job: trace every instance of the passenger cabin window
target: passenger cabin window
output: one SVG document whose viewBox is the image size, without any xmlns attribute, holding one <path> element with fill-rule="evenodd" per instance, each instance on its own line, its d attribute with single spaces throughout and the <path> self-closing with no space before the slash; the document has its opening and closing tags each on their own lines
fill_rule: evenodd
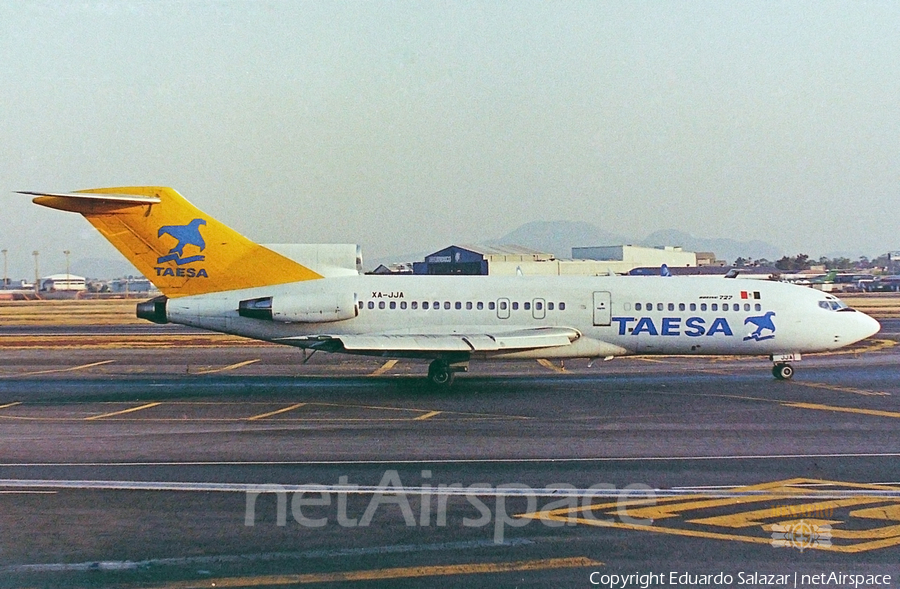
<svg viewBox="0 0 900 589">
<path fill-rule="evenodd" d="M 385 303 L 384 301 L 380 301 L 378 305 L 379 309 L 385 309 Z"/>
<path fill-rule="evenodd" d="M 635 307 L 634 305 L 636 311 L 641 311 L 642 309 L 642 304 L 640 303 L 635 303 Z"/>
<path fill-rule="evenodd" d="M 530 302 L 526 302 L 523 304 L 524 310 L 530 310 L 531 308 L 531 304 Z"/>
<path fill-rule="evenodd" d="M 439 310 L 440 308 L 440 302 L 438 301 L 434 301 L 433 304 L 433 309 L 435 310 Z"/>
<path fill-rule="evenodd" d="M 507 310 L 507 302 L 505 301 L 501 301 L 499 304 L 500 311 L 501 310 Z"/>
<path fill-rule="evenodd" d="M 750 311 L 751 307 L 749 303 L 745 303 L 744 306 L 744 311 Z"/>
<path fill-rule="evenodd" d="M 697 310 L 697 306 L 696 303 L 690 303 L 689 306 L 690 311 L 695 311 Z"/>
<path fill-rule="evenodd" d="M 668 305 L 668 309 L 669 311 L 673 311 L 675 310 L 675 306 L 674 303 L 669 303 Z"/>
<path fill-rule="evenodd" d="M 683 303 L 679 303 L 679 311 L 685 311 L 686 309 L 686 305 Z"/>
<path fill-rule="evenodd" d="M 536 310 L 541 311 L 539 310 L 543 310 L 543 303 L 539 302 L 536 302 L 535 305 Z"/>
<path fill-rule="evenodd" d="M 756 311 L 761 311 L 762 309 L 761 304 L 757 303 L 754 306 Z"/>
<path fill-rule="evenodd" d="M 716 303 L 712 303 L 711 306 L 711 310 L 713 311 L 717 311 L 718 309 L 718 304 Z"/>
<path fill-rule="evenodd" d="M 455 304 L 455 309 L 457 310 L 461 310 L 462 308 L 462 303 L 458 301 Z"/>
<path fill-rule="evenodd" d="M 701 303 L 700 308 L 701 311 L 707 311 L 707 304 L 705 303 Z"/>
<path fill-rule="evenodd" d="M 484 306 L 483 302 L 478 301 L 476 305 L 477 310 L 483 310 Z"/>
<path fill-rule="evenodd" d="M 559 310 L 561 311 L 565 310 L 566 306 L 565 302 L 560 302 L 559 305 Z"/>
<path fill-rule="evenodd" d="M 471 302 L 466 302 L 466 309 L 468 310 L 472 310 L 473 308 L 473 303 Z"/>
<path fill-rule="evenodd" d="M 657 310 L 659 311 L 663 311 L 664 307 L 663 303 L 657 303 Z"/>
<path fill-rule="evenodd" d="M 405 301 L 401 301 L 400 304 L 400 308 L 401 310 L 405 310 L 407 308 L 407 304 Z"/>
<path fill-rule="evenodd" d="M 451 308 L 451 304 L 449 301 L 445 301 L 444 304 L 444 308 L 445 310 L 449 310 Z"/>
<path fill-rule="evenodd" d="M 370 309 L 374 309 L 375 305 L 373 301 L 369 301 L 368 304 L 368 308 Z"/>
<path fill-rule="evenodd" d="M 396 303 L 395 301 L 391 301 L 389 305 L 391 310 L 396 309 Z"/>
<path fill-rule="evenodd" d="M 413 301 L 412 303 L 411 301 L 411 309 L 413 310 L 417 310 L 418 306 L 418 302 L 417 301 Z M 425 303 L 426 305 L 428 304 L 426 303 Z"/>
<path fill-rule="evenodd" d="M 424 301 L 422 304 L 423 311 L 424 310 L 428 310 L 429 308 L 429 303 L 428 301 Z"/>
<path fill-rule="evenodd" d="M 519 303 L 517 302 L 513 302 L 512 305 L 512 310 L 518 310 L 519 308 Z"/>
<path fill-rule="evenodd" d="M 496 305 L 495 302 L 492 301 L 488 303 L 488 309 L 491 310 L 495 310 Z M 504 309 L 506 308 L 504 307 L 500 307 Z"/>
</svg>

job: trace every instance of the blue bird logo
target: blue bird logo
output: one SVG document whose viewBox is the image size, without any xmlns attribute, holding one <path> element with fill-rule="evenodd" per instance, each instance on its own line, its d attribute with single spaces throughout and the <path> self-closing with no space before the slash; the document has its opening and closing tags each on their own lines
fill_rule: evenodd
<svg viewBox="0 0 900 589">
<path fill-rule="evenodd" d="M 752 317 L 747 317 L 744 322 L 745 325 L 750 324 L 754 325 L 756 328 L 754 332 L 743 338 L 743 341 L 751 340 L 760 341 L 774 338 L 776 329 L 775 325 L 772 319 L 776 314 L 772 311 L 767 311 L 764 315 Z M 771 331 L 766 335 L 762 335 L 764 330 Z"/>
<path fill-rule="evenodd" d="M 197 247 L 202 252 L 205 248 L 205 242 L 200 232 L 200 226 L 207 224 L 206 220 L 198 218 L 185 225 L 171 225 L 159 227 L 158 236 L 168 235 L 176 239 L 178 243 L 174 247 L 169 250 L 168 254 L 158 258 L 157 263 L 162 263 L 171 261 L 175 261 L 177 265 L 181 265 L 205 260 L 205 255 L 197 255 L 186 257 L 182 257 L 185 246 L 190 245 Z"/>
</svg>

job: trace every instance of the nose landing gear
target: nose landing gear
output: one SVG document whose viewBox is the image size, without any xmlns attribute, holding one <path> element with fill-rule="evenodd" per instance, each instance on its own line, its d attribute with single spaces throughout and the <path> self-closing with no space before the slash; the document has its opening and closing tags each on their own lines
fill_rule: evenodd
<svg viewBox="0 0 900 589">
<path fill-rule="evenodd" d="M 779 380 L 789 380 L 793 377 L 794 371 L 793 367 L 789 364 L 785 363 L 776 363 L 772 369 L 772 373 L 775 378 Z"/>
<path fill-rule="evenodd" d="M 787 353 L 769 356 L 774 365 L 772 369 L 772 373 L 775 378 L 779 380 L 790 380 L 794 374 L 794 369 L 790 362 L 801 361 L 801 353 Z"/>
</svg>

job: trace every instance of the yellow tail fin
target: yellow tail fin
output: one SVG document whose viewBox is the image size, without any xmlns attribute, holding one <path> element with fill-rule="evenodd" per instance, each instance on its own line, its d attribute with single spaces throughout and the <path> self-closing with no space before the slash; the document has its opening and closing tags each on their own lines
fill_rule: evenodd
<svg viewBox="0 0 900 589">
<path fill-rule="evenodd" d="M 37 197 L 32 202 L 52 208 L 80 213 L 168 297 L 176 297 L 279 284 L 322 278 L 319 274 L 271 250 L 255 243 L 199 210 L 173 189 L 165 187 L 118 187 L 85 190 L 67 194 L 26 192 Z"/>
</svg>

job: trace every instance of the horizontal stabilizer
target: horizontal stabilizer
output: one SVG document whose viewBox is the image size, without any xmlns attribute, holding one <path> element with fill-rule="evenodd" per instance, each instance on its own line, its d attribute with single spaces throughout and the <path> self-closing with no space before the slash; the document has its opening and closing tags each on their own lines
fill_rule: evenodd
<svg viewBox="0 0 900 589">
<path fill-rule="evenodd" d="M 157 204 L 161 202 L 161 198 L 154 196 L 149 196 L 122 194 L 84 193 L 54 193 L 46 192 L 16 191 L 20 194 L 41 197 L 49 197 L 69 199 L 74 199 L 93 202 L 102 201 L 113 203 L 130 204 Z"/>
</svg>

